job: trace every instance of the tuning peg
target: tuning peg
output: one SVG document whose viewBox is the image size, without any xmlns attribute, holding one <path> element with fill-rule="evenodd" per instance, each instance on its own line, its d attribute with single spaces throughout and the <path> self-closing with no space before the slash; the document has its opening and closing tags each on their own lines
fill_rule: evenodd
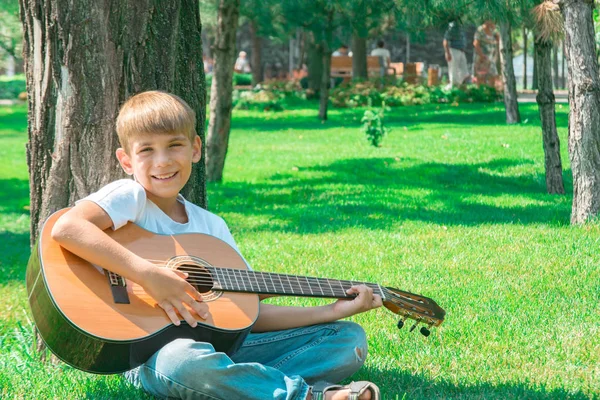
<svg viewBox="0 0 600 400">
<path fill-rule="evenodd" d="M 400 319 L 397 324 L 397 328 L 400 329 L 402 329 L 404 325 L 404 319 Z"/>
<path fill-rule="evenodd" d="M 411 332 L 414 331 L 417 326 L 419 323 L 419 321 L 416 321 L 413 326 L 412 325 L 409 331 Z"/>
<path fill-rule="evenodd" d="M 430 331 L 427 327 L 423 326 L 420 330 L 420 332 L 423 336 L 428 337 L 430 335 Z"/>
</svg>

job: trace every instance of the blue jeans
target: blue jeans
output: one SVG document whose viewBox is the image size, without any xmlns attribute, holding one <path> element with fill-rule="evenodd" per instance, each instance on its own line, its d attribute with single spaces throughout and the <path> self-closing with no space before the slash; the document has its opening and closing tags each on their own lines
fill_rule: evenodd
<svg viewBox="0 0 600 400">
<path fill-rule="evenodd" d="M 168 344 L 158 351 L 141 367 L 127 373 L 125 377 L 154 396 L 187 399 L 261 400 L 272 399 L 305 399 L 312 383 L 321 380 L 338 382 L 354 374 L 363 365 L 367 352 L 367 344 L 364 330 L 357 324 L 345 320 L 332 323 L 305 327 L 281 331 L 249 334 L 240 349 L 230 357 L 223 353 L 216 352 L 211 344 L 187 339 L 178 339 Z"/>
</svg>

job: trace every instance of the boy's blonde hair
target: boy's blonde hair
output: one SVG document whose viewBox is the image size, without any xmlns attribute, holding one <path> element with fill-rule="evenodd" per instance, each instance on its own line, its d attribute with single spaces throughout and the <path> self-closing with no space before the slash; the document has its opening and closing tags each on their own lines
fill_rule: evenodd
<svg viewBox="0 0 600 400">
<path fill-rule="evenodd" d="M 122 106 L 117 117 L 116 128 L 121 147 L 129 154 L 130 148 L 130 143 L 132 139 L 141 135 L 151 133 L 160 133 L 164 134 L 185 133 L 192 143 L 196 135 L 195 127 L 196 121 L 195 113 L 187 103 L 178 96 L 162 91 L 147 91 L 135 95 L 127 100 Z"/>
</svg>

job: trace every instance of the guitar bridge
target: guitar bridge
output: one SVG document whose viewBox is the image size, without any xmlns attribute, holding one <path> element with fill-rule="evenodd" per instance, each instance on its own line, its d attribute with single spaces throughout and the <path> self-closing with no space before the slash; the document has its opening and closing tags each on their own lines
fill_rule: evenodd
<svg viewBox="0 0 600 400">
<path fill-rule="evenodd" d="M 121 276 L 113 272 L 109 271 L 105 269 L 105 274 L 107 277 L 108 281 L 113 297 L 114 302 L 118 304 L 130 304 L 130 302 L 126 287 L 126 283 L 125 279 Z"/>
</svg>

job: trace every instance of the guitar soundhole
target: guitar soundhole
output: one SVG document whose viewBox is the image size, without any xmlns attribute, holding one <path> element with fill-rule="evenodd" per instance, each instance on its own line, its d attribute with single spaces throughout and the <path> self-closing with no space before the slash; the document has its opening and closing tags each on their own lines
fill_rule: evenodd
<svg viewBox="0 0 600 400">
<path fill-rule="evenodd" d="M 177 269 L 189 274 L 188 281 L 191 284 L 202 294 L 208 293 L 212 290 L 213 286 L 213 280 L 212 276 L 208 270 L 204 268 L 197 265 L 186 264 L 182 264 L 177 267 Z"/>
</svg>

